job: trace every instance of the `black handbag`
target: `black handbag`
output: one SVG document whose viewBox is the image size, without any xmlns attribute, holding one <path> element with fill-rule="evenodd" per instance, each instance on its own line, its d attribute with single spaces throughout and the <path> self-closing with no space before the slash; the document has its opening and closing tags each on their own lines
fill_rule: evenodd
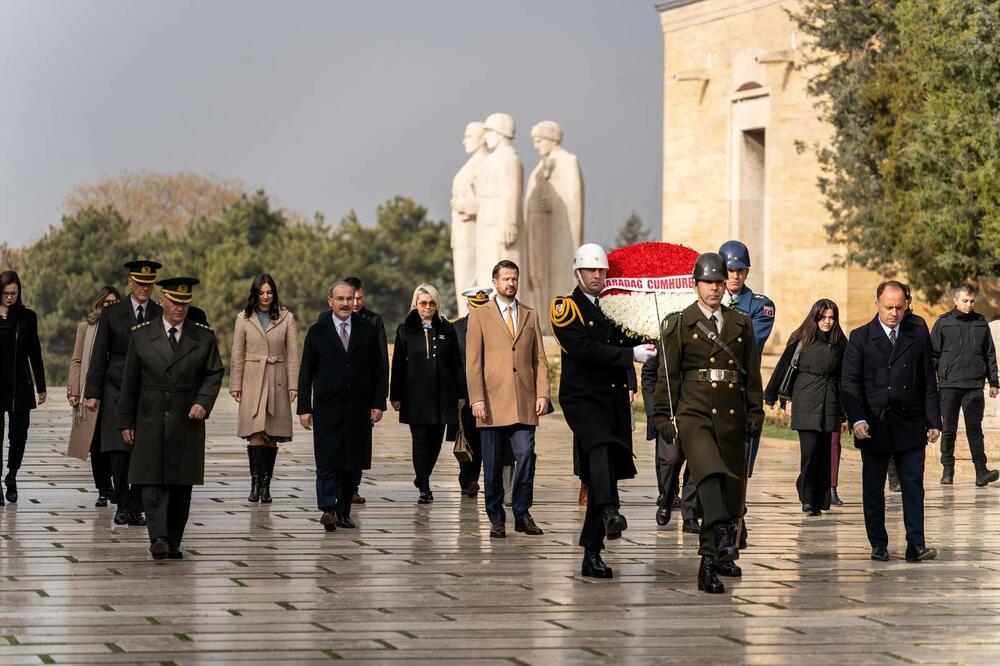
<svg viewBox="0 0 1000 666">
<path fill-rule="evenodd" d="M 798 370 L 798 363 L 803 343 L 799 341 L 793 354 L 790 364 L 783 377 L 778 389 L 778 393 L 779 397 L 786 401 L 791 401 L 792 397 L 792 390 Z"/>
</svg>

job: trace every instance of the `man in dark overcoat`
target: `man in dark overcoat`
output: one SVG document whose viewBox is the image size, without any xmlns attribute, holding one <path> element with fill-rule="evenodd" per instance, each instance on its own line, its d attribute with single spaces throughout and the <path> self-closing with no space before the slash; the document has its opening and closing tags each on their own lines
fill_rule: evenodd
<svg viewBox="0 0 1000 666">
<path fill-rule="evenodd" d="M 386 405 L 383 358 L 377 333 L 373 326 L 353 312 L 355 289 L 349 283 L 341 281 L 331 285 L 327 298 L 332 313 L 313 324 L 306 335 L 300 367 L 297 412 L 303 427 L 314 430 L 314 452 L 317 468 L 317 503 L 322 514 L 320 521 L 327 531 L 335 531 L 337 526 L 350 529 L 356 526 L 350 516 L 352 499 L 358 488 L 363 470 L 371 467 L 373 426 L 382 418 Z"/>
<path fill-rule="evenodd" d="M 841 397 L 857 446 L 861 450 L 864 518 L 873 561 L 889 560 L 885 515 L 884 487 L 891 458 L 894 462 L 901 488 L 907 545 L 905 556 L 907 561 L 914 562 L 935 559 L 937 550 L 926 547 L 924 535 L 924 493 L 923 482 L 926 444 L 940 438 L 942 424 L 939 394 L 935 372 L 932 346 L 928 329 L 906 316 L 906 299 L 904 285 L 890 279 L 879 285 L 876 292 L 878 313 L 872 321 L 852 331 L 844 355 L 841 379 Z"/>
<path fill-rule="evenodd" d="M 125 264 L 128 274 L 129 296 L 102 311 L 98 324 L 84 390 L 85 405 L 87 409 L 98 412 L 98 423 L 101 453 L 108 453 L 111 464 L 116 503 L 115 525 L 145 525 L 142 513 L 142 500 L 139 490 L 131 487 L 129 475 L 131 448 L 123 442 L 119 428 L 118 409 L 125 361 L 132 330 L 136 325 L 161 317 L 162 308 L 150 299 L 161 263 L 147 260 L 136 260 Z"/>
<path fill-rule="evenodd" d="M 162 315 L 136 326 L 129 340 L 118 410 L 121 438 L 132 450 L 129 473 L 132 484 L 140 488 L 151 545 L 149 549 L 153 559 L 182 559 L 180 545 L 189 514 L 193 485 L 204 484 L 205 425 L 219 392 L 224 371 L 214 331 L 204 325 L 187 319 L 193 286 L 199 282 L 195 278 L 177 277 L 158 282 L 165 296 Z"/>
<path fill-rule="evenodd" d="M 636 469 L 633 461 L 630 387 L 635 385 L 634 362 L 644 362 L 655 353 L 655 347 L 627 337 L 614 327 L 597 305 L 597 300 L 604 287 L 608 266 L 607 254 L 600 245 L 586 244 L 577 249 L 574 265 L 578 284 L 570 296 L 554 298 L 550 311 L 552 329 L 562 349 L 559 400 L 568 425 L 572 431 L 577 474 L 589 487 L 586 513 L 579 541 L 585 552 L 580 575 L 611 579 L 614 571 L 603 562 L 600 553 L 604 546 L 604 538 L 617 539 L 627 527 L 627 521 L 620 511 L 617 481 L 635 477 Z"/>
<path fill-rule="evenodd" d="M 742 572 L 733 562 L 738 556 L 736 528 L 744 508 L 747 465 L 745 439 L 759 435 L 763 424 L 762 385 L 752 323 L 744 313 L 720 305 L 727 273 L 723 258 L 715 253 L 705 253 L 697 259 L 693 276 L 696 282 L 697 301 L 681 312 L 668 315 L 662 323 L 663 346 L 653 409 L 655 425 L 668 442 L 679 440 L 697 490 L 698 503 L 703 520 L 699 549 L 701 561 L 698 577 L 699 589 L 712 593 L 725 592 L 717 574 L 739 576 Z"/>
<path fill-rule="evenodd" d="M 459 461 L 459 484 L 463 496 L 473 498 L 478 494 L 482 463 L 481 440 L 470 405 L 467 400 L 461 410 L 459 416 L 464 436 L 473 454 L 472 460 L 468 462 Z M 488 303 L 493 290 L 489 287 L 468 289 L 462 293 L 470 311 Z M 468 314 L 452 322 L 456 333 L 460 360 L 464 369 L 466 361 L 466 337 L 468 329 Z M 455 441 L 459 423 L 449 425 L 446 434 L 446 441 Z"/>
</svg>

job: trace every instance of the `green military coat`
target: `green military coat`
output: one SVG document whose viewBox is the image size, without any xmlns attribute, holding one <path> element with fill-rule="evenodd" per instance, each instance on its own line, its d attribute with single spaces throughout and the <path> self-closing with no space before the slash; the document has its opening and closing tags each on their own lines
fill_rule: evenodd
<svg viewBox="0 0 1000 666">
<path fill-rule="evenodd" d="M 701 321 L 711 330 L 715 330 L 696 303 L 681 312 L 670 315 L 662 321 L 664 352 L 659 354 L 658 377 L 654 396 L 653 417 L 657 429 L 663 432 L 671 418 L 663 363 L 669 366 L 669 383 L 679 442 L 683 449 L 693 480 L 696 484 L 709 475 L 721 474 L 726 477 L 727 501 L 734 516 L 741 511 L 746 459 L 745 442 L 748 434 L 759 433 L 763 423 L 762 386 L 752 322 L 741 312 L 725 307 L 721 308 L 723 324 L 719 338 L 734 352 L 735 360 L 696 326 Z M 731 381 L 684 380 L 684 373 L 707 369 L 734 370 L 741 365 L 745 372 L 741 380 Z"/>
<path fill-rule="evenodd" d="M 220 389 L 224 370 L 214 332 L 206 326 L 189 320 L 184 323 L 176 348 L 171 348 L 161 317 L 135 327 L 130 338 L 126 358 L 120 397 L 118 429 L 135 429 L 129 473 L 131 484 L 152 484 L 201 485 L 204 479 L 205 421 L 187 418 L 192 405 L 199 404 L 210 414 Z"/>
</svg>

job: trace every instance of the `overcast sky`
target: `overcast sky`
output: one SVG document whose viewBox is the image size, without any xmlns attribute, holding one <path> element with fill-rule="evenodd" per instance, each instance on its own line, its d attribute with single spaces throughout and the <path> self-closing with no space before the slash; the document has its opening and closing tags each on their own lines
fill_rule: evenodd
<svg viewBox="0 0 1000 666">
<path fill-rule="evenodd" d="M 0 239 L 15 245 L 29 244 L 59 219 L 62 198 L 76 185 L 128 169 L 161 172 L 187 170 L 241 180 L 251 187 L 262 187 L 283 206 L 310 215 L 317 210 L 334 222 L 352 207 L 369 224 L 378 203 L 400 193 L 426 205 L 434 218 L 448 218 L 451 179 L 466 157 L 460 143 L 465 124 L 499 110 L 513 114 L 519 127 L 515 143 L 528 174 L 537 161 L 528 133 L 532 124 L 548 118 L 563 125 L 566 148 L 580 156 L 586 187 L 586 240 L 608 242 L 632 209 L 658 234 L 661 207 L 662 39 L 653 0 L 362 1 L 308 0 L 0 0 Z"/>
</svg>

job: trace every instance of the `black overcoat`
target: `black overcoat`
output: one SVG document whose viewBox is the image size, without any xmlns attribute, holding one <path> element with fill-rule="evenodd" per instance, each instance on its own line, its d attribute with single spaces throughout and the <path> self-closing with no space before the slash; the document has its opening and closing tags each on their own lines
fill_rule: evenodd
<svg viewBox="0 0 1000 666">
<path fill-rule="evenodd" d="M 313 414 L 314 459 L 320 469 L 350 471 L 370 469 L 372 454 L 372 436 L 371 409 L 385 410 L 384 372 L 379 340 L 375 328 L 356 314 L 352 314 L 349 349 L 345 351 L 334 322 L 334 315 L 330 313 L 316 322 L 309 330 L 304 343 L 299 375 L 297 414 Z"/>
<path fill-rule="evenodd" d="M 746 477 L 746 436 L 759 434 L 763 424 L 763 392 L 752 322 L 748 316 L 734 309 L 722 307 L 722 329 L 718 336 L 737 358 L 732 358 L 698 326 L 699 322 L 711 330 L 712 325 L 695 302 L 681 312 L 668 315 L 663 324 L 662 342 L 653 410 L 655 427 L 661 431 L 669 424 L 672 402 L 678 436 L 694 483 L 699 484 L 708 475 L 721 474 L 727 476 L 726 495 L 728 507 L 736 515 L 742 508 L 743 487 Z M 683 374 L 706 370 L 738 371 L 741 366 L 745 373 L 739 381 L 706 381 L 686 378 Z M 669 382 L 664 363 L 669 370 Z"/>
<path fill-rule="evenodd" d="M 798 366 L 792 385 L 790 398 L 793 405 L 791 420 L 792 430 L 803 431 L 834 432 L 840 430 L 844 417 L 840 396 L 840 385 L 843 357 L 847 342 L 841 339 L 834 345 L 821 337 L 800 351 Z M 772 405 L 779 400 L 778 391 L 791 362 L 797 343 L 788 344 L 773 372 L 764 394 L 765 401 Z"/>
<path fill-rule="evenodd" d="M 444 425 L 458 420 L 458 400 L 467 398 L 465 368 L 454 326 L 436 314 L 429 329 L 425 329 L 416 310 L 412 310 L 397 329 L 394 346 L 390 387 L 390 401 L 401 401 L 400 423 L 420 425 Z"/>
<path fill-rule="evenodd" d="M 9 307 L 7 319 L 3 324 L 6 330 L 5 338 L 11 341 L 11 346 L 0 350 L 0 395 L 3 399 L 0 403 L 0 410 L 18 412 L 36 408 L 35 393 L 47 393 L 45 375 L 37 324 L 37 316 L 35 312 L 23 306 Z"/>
<path fill-rule="evenodd" d="M 185 321 L 175 349 L 171 347 L 161 318 L 157 317 L 136 327 L 129 340 L 118 407 L 118 430 L 135 429 L 135 438 L 129 468 L 129 482 L 139 485 L 201 485 L 204 481 L 205 421 L 189 419 L 188 414 L 194 404 L 201 405 L 210 415 L 220 389 L 224 372 L 215 335 L 210 328 L 192 321 Z"/>
<path fill-rule="evenodd" d="M 118 408 L 126 355 L 132 329 L 138 325 L 130 296 L 126 296 L 123 300 L 103 310 L 99 319 L 85 385 L 84 398 L 95 398 L 100 400 L 99 415 L 101 452 L 131 450 L 123 442 L 118 428 L 119 422 Z M 144 321 L 150 321 L 162 316 L 162 309 L 155 303 L 148 301 Z"/>
<path fill-rule="evenodd" d="M 590 478 L 586 454 L 597 445 L 610 445 L 616 479 L 633 478 L 636 473 L 632 448 L 632 419 L 629 391 L 636 383 L 632 348 L 643 341 L 625 336 L 607 318 L 577 287 L 569 297 L 557 297 L 552 304 L 552 328 L 562 350 L 559 401 L 567 422 L 573 433 L 575 472 L 585 482 Z M 575 307 L 579 314 L 565 320 L 562 313 Z"/>
<path fill-rule="evenodd" d="M 857 448 L 877 452 L 889 452 L 927 445 L 927 429 L 942 429 L 939 394 L 934 370 L 933 353 L 927 328 L 905 317 L 898 329 L 896 344 L 892 346 L 876 315 L 871 322 L 852 331 L 844 356 L 841 384 L 841 396 L 849 424 L 852 428 L 859 421 L 868 421 L 871 437 L 866 440 L 854 439 Z"/>
</svg>

